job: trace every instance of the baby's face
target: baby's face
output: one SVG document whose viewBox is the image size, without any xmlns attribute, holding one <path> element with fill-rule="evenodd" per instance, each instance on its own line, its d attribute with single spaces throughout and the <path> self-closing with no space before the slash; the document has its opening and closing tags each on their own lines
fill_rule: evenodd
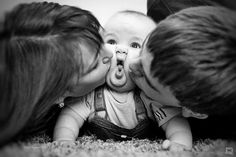
<svg viewBox="0 0 236 157">
<path fill-rule="evenodd" d="M 140 52 L 143 42 L 148 34 L 155 28 L 156 24 L 151 20 L 146 17 L 139 16 L 135 15 L 131 15 L 120 13 L 111 18 L 104 27 L 105 31 L 103 33 L 103 37 L 105 44 L 106 48 L 112 52 L 113 56 L 110 69 L 107 75 L 106 79 L 106 83 L 113 89 L 119 92 L 123 92 L 131 90 L 136 86 L 132 81 L 128 73 L 129 69 L 129 65 L 131 60 L 139 56 Z"/>
</svg>

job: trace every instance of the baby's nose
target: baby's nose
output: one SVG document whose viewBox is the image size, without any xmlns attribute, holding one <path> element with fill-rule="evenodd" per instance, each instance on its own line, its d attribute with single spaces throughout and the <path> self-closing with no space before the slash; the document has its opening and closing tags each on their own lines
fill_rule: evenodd
<svg viewBox="0 0 236 157">
<path fill-rule="evenodd" d="M 115 49 L 116 53 L 126 54 L 127 56 L 128 52 L 128 49 L 126 48 L 118 48 L 118 47 Z"/>
<path fill-rule="evenodd" d="M 116 52 L 117 61 L 118 60 L 120 60 L 125 61 L 128 53 L 128 49 L 122 48 L 116 48 L 115 52 Z"/>
</svg>

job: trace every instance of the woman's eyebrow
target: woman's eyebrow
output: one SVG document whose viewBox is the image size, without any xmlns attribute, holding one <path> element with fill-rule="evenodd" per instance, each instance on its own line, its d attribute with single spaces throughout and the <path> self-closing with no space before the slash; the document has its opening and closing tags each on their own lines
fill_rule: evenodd
<svg viewBox="0 0 236 157">
<path fill-rule="evenodd" d="M 99 53 L 99 52 L 95 54 L 97 55 L 95 55 L 92 63 L 89 67 L 87 72 L 85 73 L 88 73 L 92 71 L 98 64 L 99 57 Z"/>
</svg>

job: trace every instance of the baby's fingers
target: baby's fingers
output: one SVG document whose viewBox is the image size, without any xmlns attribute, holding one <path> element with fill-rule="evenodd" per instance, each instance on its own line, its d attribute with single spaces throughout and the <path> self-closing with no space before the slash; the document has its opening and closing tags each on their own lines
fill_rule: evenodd
<svg viewBox="0 0 236 157">
<path fill-rule="evenodd" d="M 172 142 L 169 140 L 165 140 L 162 144 L 162 148 L 166 150 L 175 151 L 189 151 L 192 149 L 190 148 L 189 148 L 186 146 L 185 145 L 174 142 Z"/>
</svg>

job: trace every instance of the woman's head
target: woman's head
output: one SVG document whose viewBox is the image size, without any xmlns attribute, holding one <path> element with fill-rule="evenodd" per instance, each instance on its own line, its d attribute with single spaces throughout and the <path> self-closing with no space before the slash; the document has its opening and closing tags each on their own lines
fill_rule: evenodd
<svg viewBox="0 0 236 157">
<path fill-rule="evenodd" d="M 5 16 L 5 20 L 1 31 L 0 40 L 1 55 L 0 64 L 0 87 L 3 92 L 0 97 L 0 109 L 1 113 L 0 119 L 1 123 L 0 130 L 0 144 L 8 140 L 24 128 L 28 128 L 28 131 L 40 129 L 41 124 L 47 123 L 43 119 L 50 107 L 55 103 L 58 98 L 66 94 L 68 96 L 80 96 L 84 92 L 76 89 L 80 87 L 80 80 L 86 73 L 93 73 L 99 68 L 105 69 L 103 75 L 94 81 L 94 85 L 90 87 L 91 90 L 105 81 L 105 76 L 106 72 L 109 68 L 109 64 L 101 64 L 101 54 L 107 56 L 106 52 L 100 50 L 102 47 L 103 41 L 99 33 L 100 25 L 96 18 L 89 12 L 76 7 L 64 6 L 54 3 L 45 3 L 40 3 L 20 4 Z M 91 66 L 92 62 L 96 62 L 98 66 Z"/>
</svg>

